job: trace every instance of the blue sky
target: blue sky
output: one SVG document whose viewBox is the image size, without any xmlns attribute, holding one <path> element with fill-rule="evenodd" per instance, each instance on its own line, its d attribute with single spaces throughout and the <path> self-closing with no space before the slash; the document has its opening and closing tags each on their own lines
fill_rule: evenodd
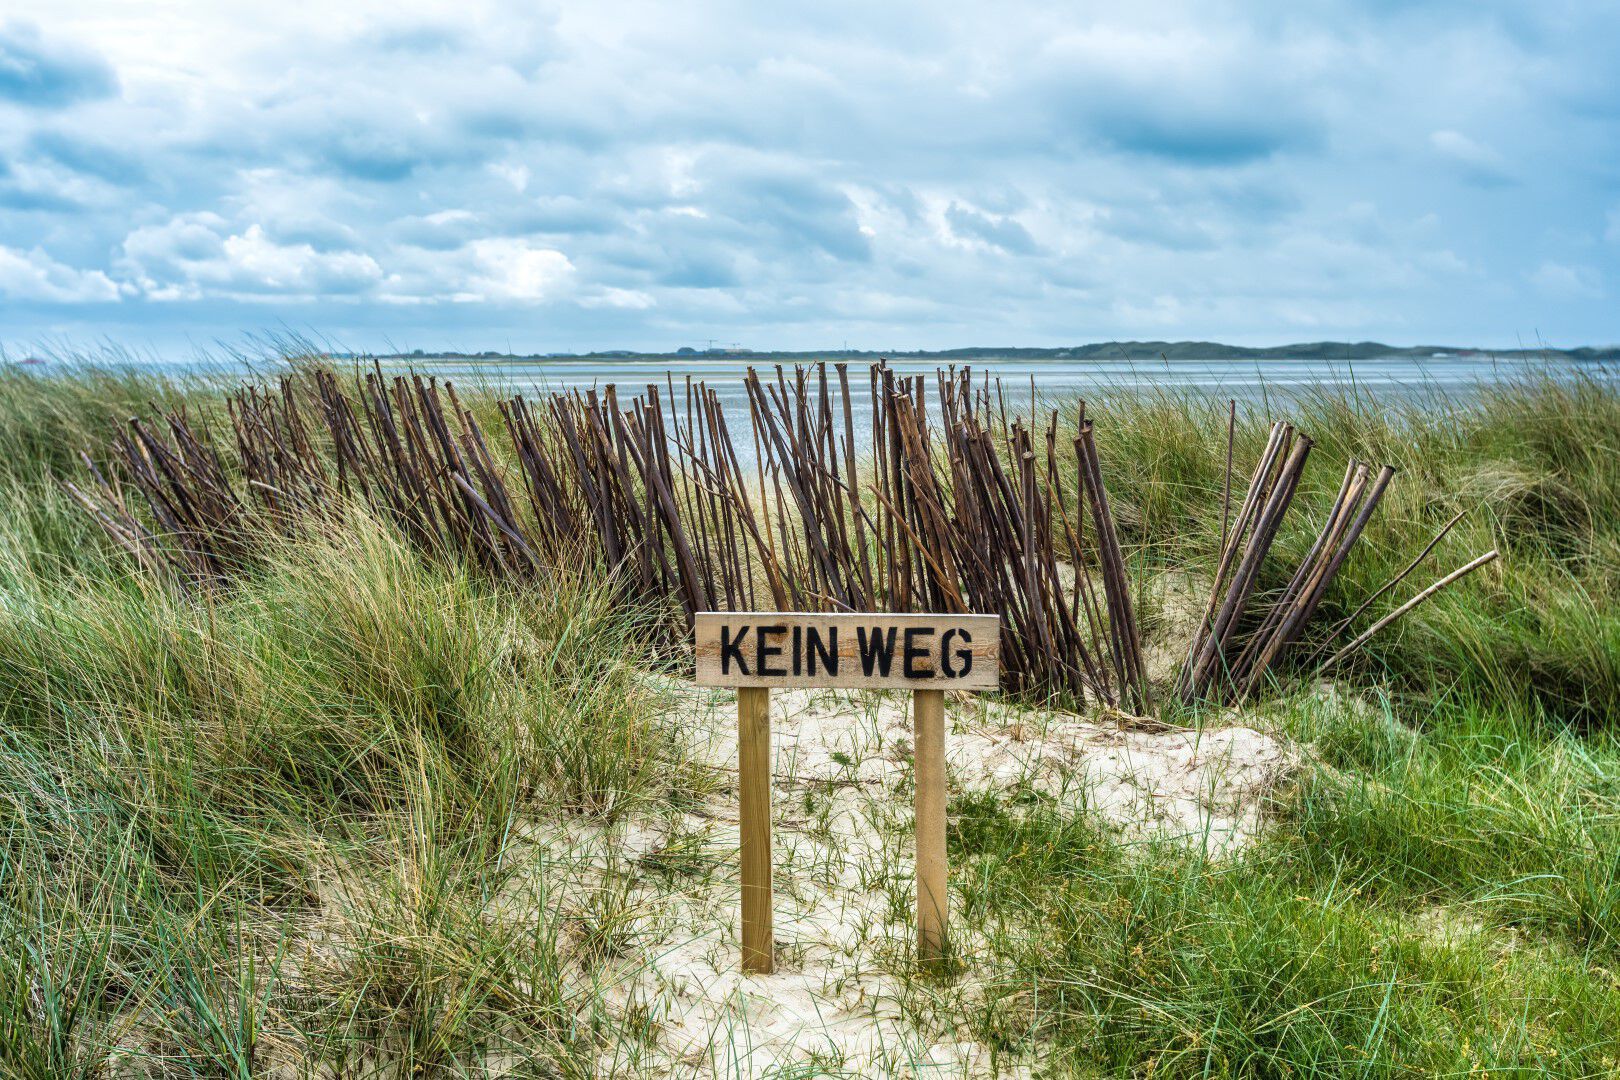
<svg viewBox="0 0 1620 1080">
<path fill-rule="evenodd" d="M 1334 338 L 1499 345 L 1620 341 L 1620 5 L 1607 0 L 1403 2 L 825 3 L 795 13 L 756 3 L 246 3 L 179 0 L 10 0 L 0 18 L 0 342 L 9 350 L 106 340 L 163 352 L 285 327 L 351 347 L 541 351 L 737 342 L 750 347 L 1041 345 L 1119 338 L 1208 338 L 1256 344 Z"/>
</svg>

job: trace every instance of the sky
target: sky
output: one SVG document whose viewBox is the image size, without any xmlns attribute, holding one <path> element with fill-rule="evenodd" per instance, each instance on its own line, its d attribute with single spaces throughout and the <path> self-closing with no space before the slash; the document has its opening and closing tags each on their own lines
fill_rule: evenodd
<svg viewBox="0 0 1620 1080">
<path fill-rule="evenodd" d="M 10 0 L 0 11 L 0 344 L 8 353 L 106 343 L 163 354 L 288 331 L 354 350 L 550 351 L 700 347 L 901 349 L 1191 338 L 1257 344 L 1334 339 L 1499 346 L 1620 342 L 1620 5 L 1610 0 L 1253 0 L 1249 2 L 889 3 L 501 3 Z"/>
</svg>

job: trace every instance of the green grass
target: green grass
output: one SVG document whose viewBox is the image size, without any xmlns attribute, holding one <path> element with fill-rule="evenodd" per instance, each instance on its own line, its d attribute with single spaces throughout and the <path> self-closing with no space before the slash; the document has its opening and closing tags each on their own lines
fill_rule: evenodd
<svg viewBox="0 0 1620 1080">
<path fill-rule="evenodd" d="M 1086 821 L 1048 806 L 1010 807 L 1001 799 L 959 801 L 953 837 L 964 866 L 967 923 L 980 926 L 987 945 L 974 964 L 987 970 L 981 1003 L 967 1014 L 979 1035 L 1012 1053 L 1044 1044 L 1051 1075 L 1286 1076 L 1409 1076 L 1491 1074 L 1603 1076 L 1620 1067 L 1620 1000 L 1611 977 L 1559 941 L 1518 943 L 1467 924 L 1447 933 L 1441 912 L 1428 915 L 1381 903 L 1351 875 L 1393 852 L 1360 852 L 1360 867 L 1351 867 L 1340 849 L 1311 852 L 1305 835 L 1270 840 L 1232 862 L 1217 865 L 1176 850 L 1123 851 Z"/>
<path fill-rule="evenodd" d="M 662 696 L 637 674 L 641 626 L 582 575 L 519 591 L 421 560 L 396 536 L 359 514 L 334 534 L 279 548 L 269 563 L 230 592 L 198 601 L 167 590 L 106 553 L 52 488 L 20 468 L 7 483 L 0 572 L 0 1073 L 22 1077 L 99 1076 L 115 1068 L 156 1075 L 258 1076 L 271 1067 L 477 1071 L 492 1059 L 540 1074 L 588 1075 L 604 1037 L 591 1025 L 598 989 L 579 974 L 578 910 L 599 904 L 570 847 L 528 838 L 535 820 L 602 822 L 689 805 L 709 784 L 662 716 Z M 48 413 L 63 431 L 89 430 L 75 396 Z M 52 551 L 41 542 L 65 536 L 76 546 Z"/>
<path fill-rule="evenodd" d="M 1323 604 L 1315 629 L 1331 627 L 1406 565 L 1456 512 L 1466 516 L 1411 577 L 1364 616 L 1351 635 L 1442 574 L 1495 547 L 1503 558 L 1409 615 L 1370 643 L 1351 674 L 1423 697 L 1458 693 L 1570 723 L 1608 725 L 1620 720 L 1620 396 L 1598 373 L 1556 379 L 1531 371 L 1462 402 L 1432 397 L 1387 402 L 1359 396 L 1353 388 L 1323 386 L 1272 408 L 1316 441 L 1307 473 L 1261 585 L 1275 587 L 1304 554 L 1326 514 L 1349 457 L 1396 466 L 1397 474 L 1380 508 Z M 1092 403 L 1104 474 L 1139 566 L 1212 571 L 1219 543 L 1228 403 L 1175 390 Z M 1234 508 L 1263 445 L 1271 415 L 1241 406 L 1235 433 Z"/>
<path fill-rule="evenodd" d="M 1470 703 L 1437 707 L 1416 730 L 1388 712 L 1375 709 L 1354 718 L 1320 707 L 1299 707 L 1288 717 L 1295 734 L 1312 739 L 1322 765 L 1291 797 L 1278 836 L 1287 838 L 1301 868 L 1317 878 L 1333 877 L 1369 897 L 1413 909 L 1436 903 L 1466 913 L 1467 919 L 1559 943 L 1588 962 L 1612 969 L 1620 962 L 1620 746 L 1610 732 L 1575 735 Z"/>
<path fill-rule="evenodd" d="M 588 1076 L 638 1070 L 636 1048 L 658 1039 L 657 1023 L 608 1008 L 612 972 L 643 945 L 645 908 L 663 894 L 735 869 L 709 851 L 675 842 L 614 870 L 583 838 L 607 829 L 670 821 L 725 782 L 699 766 L 655 681 L 642 616 L 622 610 L 589 570 L 521 588 L 421 558 L 385 527 L 359 513 L 328 533 L 277 546 L 227 592 L 186 598 L 135 572 L 58 489 L 56 478 L 78 475 L 75 454 L 148 405 L 217 408 L 211 388 L 93 369 L 56 379 L 0 368 L 0 1075 L 20 1077 L 338 1075 Z M 1613 1076 L 1620 1067 L 1620 461 L 1620 395 L 1599 383 L 1527 380 L 1465 405 L 1384 407 L 1325 392 L 1293 416 L 1321 446 L 1282 549 L 1302 552 L 1351 452 L 1401 469 L 1382 512 L 1330 598 L 1329 623 L 1406 562 L 1458 508 L 1471 513 L 1411 582 L 1413 588 L 1491 546 L 1504 558 L 1394 626 L 1323 695 L 1294 687 L 1246 721 L 1295 741 L 1302 767 L 1275 796 L 1261 840 L 1224 861 L 1163 842 L 1124 844 L 1084 806 L 1018 790 L 956 795 L 951 808 L 958 974 L 944 981 L 913 972 L 902 952 L 870 959 L 904 979 L 908 1014 L 938 1040 L 976 1039 L 1045 1076 Z M 1206 568 L 1218 537 L 1226 403 L 1166 395 L 1093 404 L 1106 474 L 1140 570 Z M 1265 435 L 1263 418 L 1245 415 L 1238 431 L 1240 473 Z"/>
</svg>

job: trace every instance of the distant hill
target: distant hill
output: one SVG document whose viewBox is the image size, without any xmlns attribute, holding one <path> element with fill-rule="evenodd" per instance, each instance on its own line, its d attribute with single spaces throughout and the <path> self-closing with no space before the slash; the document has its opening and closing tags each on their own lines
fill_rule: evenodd
<svg viewBox="0 0 1620 1080">
<path fill-rule="evenodd" d="M 585 353 L 511 354 L 416 351 L 379 357 L 390 360 L 453 359 L 484 362 L 591 359 L 606 362 L 632 360 L 752 359 L 767 362 L 812 359 L 872 360 L 880 357 L 945 361 L 996 358 L 1037 359 L 1125 359 L 1146 361 L 1156 359 L 1273 359 L 1362 360 L 1380 357 L 1433 358 L 1447 356 L 1492 356 L 1508 359 L 1556 359 L 1597 362 L 1620 360 L 1620 345 L 1566 349 L 1487 349 L 1465 346 L 1425 345 L 1402 347 L 1376 342 L 1314 342 L 1265 347 L 1252 347 L 1200 341 L 1115 341 L 1071 346 L 1043 348 L 981 346 L 929 351 L 859 350 L 802 350 L 760 351 L 737 348 L 680 349 L 669 352 L 644 352 L 609 350 Z"/>
</svg>

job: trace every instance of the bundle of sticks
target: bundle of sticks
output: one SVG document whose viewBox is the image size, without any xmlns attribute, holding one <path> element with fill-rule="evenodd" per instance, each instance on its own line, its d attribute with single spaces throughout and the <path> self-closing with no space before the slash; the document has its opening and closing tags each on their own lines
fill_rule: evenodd
<svg viewBox="0 0 1620 1080">
<path fill-rule="evenodd" d="M 1230 518 L 1230 451 L 1223 514 L 1221 547 L 1205 610 L 1175 683 L 1175 694 L 1183 701 L 1241 701 L 1254 696 L 1298 641 L 1369 522 L 1395 474 L 1393 466 L 1374 467 L 1351 458 L 1337 494 L 1315 540 L 1280 592 L 1267 597 L 1253 618 L 1244 618 L 1255 602 L 1260 573 L 1298 489 L 1313 445 L 1312 440 L 1282 421 L 1274 423 L 1235 521 Z M 1318 667 L 1321 671 L 1341 661 L 1377 631 L 1446 585 L 1496 558 L 1494 549 L 1390 616 Z M 1335 628 L 1313 655 L 1319 655 L 1367 607 L 1406 576 L 1463 516 L 1459 512 L 1408 567 Z"/>
</svg>

